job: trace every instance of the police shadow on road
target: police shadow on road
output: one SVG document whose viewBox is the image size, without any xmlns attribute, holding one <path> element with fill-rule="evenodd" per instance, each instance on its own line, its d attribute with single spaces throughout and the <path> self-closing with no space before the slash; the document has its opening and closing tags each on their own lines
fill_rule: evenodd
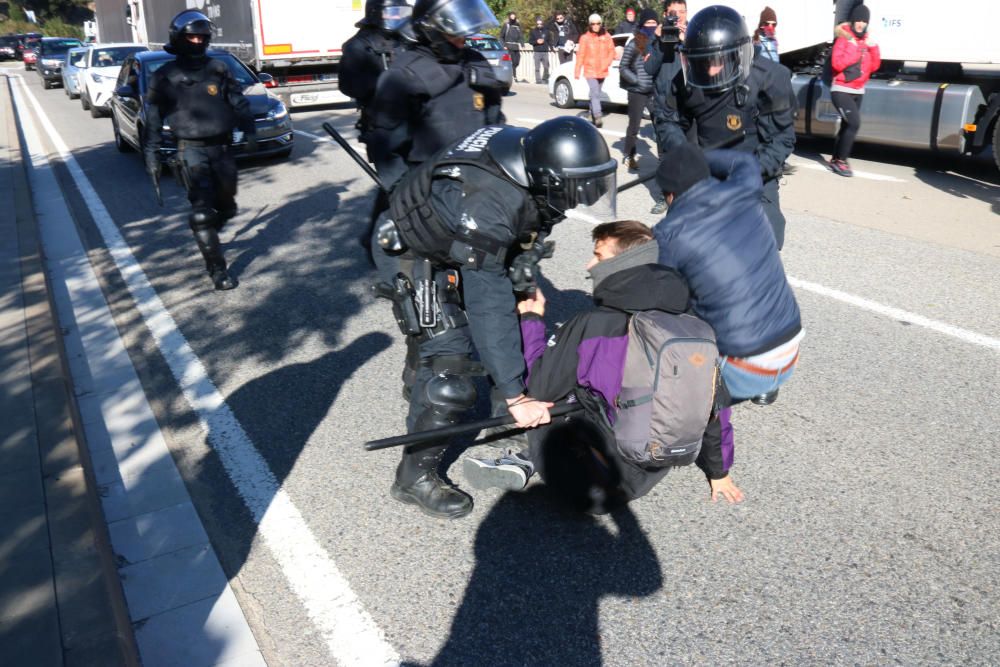
<svg viewBox="0 0 1000 667">
<path fill-rule="evenodd" d="M 626 507 L 608 516 L 615 529 L 608 528 L 607 521 L 568 510 L 544 485 L 534 485 L 524 492 L 509 492 L 496 503 L 479 527 L 475 543 L 476 565 L 452 625 L 449 637 L 431 664 L 435 667 L 523 665 L 602 665 L 602 633 L 598 612 L 601 597 L 641 598 L 652 595 L 662 587 L 663 579 L 657 555 L 631 510 Z M 417 662 L 403 662 L 408 667 L 419 667 Z"/>
</svg>

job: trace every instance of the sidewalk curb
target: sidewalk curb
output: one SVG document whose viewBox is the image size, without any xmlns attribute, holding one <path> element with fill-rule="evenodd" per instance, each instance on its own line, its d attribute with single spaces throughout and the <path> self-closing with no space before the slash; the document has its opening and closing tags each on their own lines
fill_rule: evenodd
<svg viewBox="0 0 1000 667">
<path fill-rule="evenodd" d="M 2 93 L 8 101 L 7 113 L 9 121 L 8 145 L 13 161 L 12 167 L 15 217 L 21 252 L 21 284 L 25 294 L 31 293 L 47 306 L 40 315 L 44 327 L 35 328 L 51 332 L 55 351 L 58 357 L 58 368 L 46 380 L 55 400 L 67 408 L 74 444 L 75 465 L 64 465 L 60 472 L 43 471 L 48 518 L 66 509 L 84 513 L 89 519 L 86 533 L 97 553 L 104 592 L 111 610 L 114 640 L 118 656 L 103 655 L 81 648 L 77 654 L 84 659 L 80 664 L 109 665 L 113 663 L 137 667 L 141 664 L 114 553 L 112 549 L 79 409 L 74 392 L 63 332 L 58 322 L 50 275 L 46 268 L 47 261 L 44 256 L 23 153 L 24 145 L 13 102 L 10 77 L 5 74 L 6 85 Z M 74 473 L 82 477 L 84 489 L 83 498 L 61 492 L 57 486 L 63 474 L 71 482 Z M 78 591 L 64 590 L 58 573 L 55 580 L 57 606 Z M 38 334 L 29 332 L 29 356 L 34 357 Z M 39 387 L 41 382 L 33 363 L 31 374 L 33 387 Z M 53 539 L 52 551 L 54 562 L 60 545 Z M 69 628 L 62 627 L 64 647 Z M 59 614 L 62 625 L 64 610 L 60 606 Z M 73 557 L 68 551 L 63 556 Z M 78 617 L 77 622 L 88 620 Z"/>
</svg>

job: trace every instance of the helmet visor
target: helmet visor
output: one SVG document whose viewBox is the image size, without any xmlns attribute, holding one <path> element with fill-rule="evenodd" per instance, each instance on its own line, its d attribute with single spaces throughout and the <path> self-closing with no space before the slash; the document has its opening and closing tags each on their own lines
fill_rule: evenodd
<svg viewBox="0 0 1000 667">
<path fill-rule="evenodd" d="M 213 33 L 213 24 L 207 20 L 202 19 L 193 21 L 184 26 L 181 31 L 182 34 L 200 35 L 208 37 L 211 37 Z"/>
<path fill-rule="evenodd" d="M 495 16 L 483 0 L 457 0 L 446 4 L 438 10 L 427 16 L 425 20 L 430 26 L 451 37 L 465 37 L 491 27 L 497 27 L 499 24 Z"/>
<path fill-rule="evenodd" d="M 721 91 L 743 82 L 748 77 L 753 55 L 753 44 L 747 38 L 745 42 L 724 50 L 705 53 L 696 53 L 682 52 L 682 62 L 686 83 L 693 87 L 714 91 Z"/>
<path fill-rule="evenodd" d="M 383 8 L 382 13 L 382 21 L 385 30 L 391 31 L 395 31 L 399 29 L 401 25 L 408 21 L 413 9 L 409 6 L 388 6 Z"/>
<path fill-rule="evenodd" d="M 565 216 L 596 222 L 602 222 L 614 220 L 616 216 L 616 200 L 617 196 L 616 177 L 616 162 L 612 160 L 606 164 L 596 168 L 572 169 L 564 169 Z"/>
</svg>

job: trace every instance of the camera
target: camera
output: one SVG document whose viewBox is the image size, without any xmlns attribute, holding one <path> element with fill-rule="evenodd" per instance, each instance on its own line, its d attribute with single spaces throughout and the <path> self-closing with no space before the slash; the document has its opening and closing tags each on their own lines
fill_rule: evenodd
<svg viewBox="0 0 1000 667">
<path fill-rule="evenodd" d="M 661 29 L 660 43 L 666 45 L 677 45 L 680 41 L 680 28 L 678 27 L 679 17 L 675 15 L 667 15 L 664 19 Z"/>
</svg>

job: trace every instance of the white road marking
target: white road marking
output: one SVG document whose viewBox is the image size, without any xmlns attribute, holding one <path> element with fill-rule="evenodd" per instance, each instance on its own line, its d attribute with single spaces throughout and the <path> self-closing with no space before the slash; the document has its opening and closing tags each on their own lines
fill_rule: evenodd
<svg viewBox="0 0 1000 667">
<path fill-rule="evenodd" d="M 853 170 L 854 177 L 871 180 L 888 182 L 905 183 L 909 181 L 897 177 L 870 172 L 857 170 Z M 828 172 L 832 175 L 836 175 L 826 166 L 807 160 L 793 156 L 787 161 L 792 165 L 798 168 L 803 168 L 820 171 Z"/>
<path fill-rule="evenodd" d="M 793 287 L 818 294 L 898 321 L 903 321 L 935 331 L 972 344 L 1000 351 L 1000 339 L 994 338 L 952 325 L 870 300 L 812 282 L 788 276 L 788 281 Z"/>
<path fill-rule="evenodd" d="M 210 445 L 216 450 L 230 479 L 259 528 L 259 533 L 281 568 L 290 586 L 303 604 L 311 620 L 320 631 L 332 657 L 341 665 L 399 665 L 400 658 L 355 594 L 346 579 L 312 533 L 300 512 L 280 485 L 219 392 L 159 298 L 87 177 L 27 86 L 18 76 L 18 82 L 79 190 L 102 237 L 146 324 L 185 397 L 196 413 Z"/>
<path fill-rule="evenodd" d="M 520 117 L 515 119 L 520 122 L 529 123 L 535 125 L 545 122 L 545 119 Z M 599 129 L 599 132 L 606 135 L 620 138 L 626 136 L 625 133 L 611 130 Z"/>
</svg>

